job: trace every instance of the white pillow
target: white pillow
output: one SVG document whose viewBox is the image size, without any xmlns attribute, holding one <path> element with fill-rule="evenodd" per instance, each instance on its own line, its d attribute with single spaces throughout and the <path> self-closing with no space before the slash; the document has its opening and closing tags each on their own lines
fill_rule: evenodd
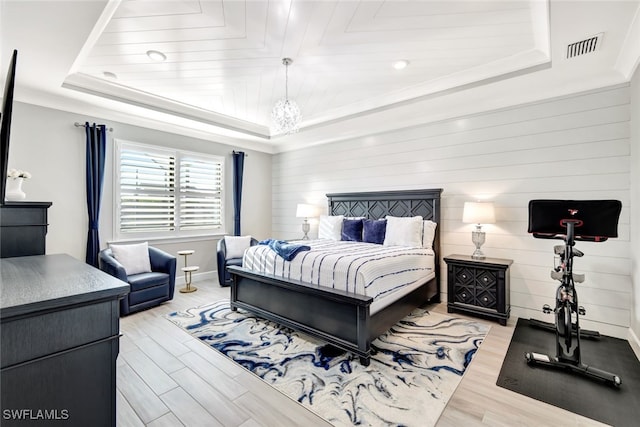
<svg viewBox="0 0 640 427">
<path fill-rule="evenodd" d="M 423 235 L 422 246 L 425 248 L 432 249 L 436 231 L 437 223 L 430 220 L 424 220 L 423 223 Z"/>
<path fill-rule="evenodd" d="M 131 275 L 148 272 L 151 272 L 150 258 L 149 257 L 148 242 L 136 244 L 109 244 L 114 257 L 125 269 L 127 275 Z"/>
<path fill-rule="evenodd" d="M 242 258 L 246 249 L 250 247 L 251 240 L 251 236 L 224 236 L 224 239 L 226 247 L 226 259 Z"/>
<path fill-rule="evenodd" d="M 423 220 L 422 216 L 408 217 L 398 217 L 386 216 L 387 222 L 385 238 L 383 245 L 388 246 L 397 246 L 422 247 L 423 241 L 422 236 L 423 224 Z"/>
<path fill-rule="evenodd" d="M 329 239 L 339 241 L 341 240 L 342 224 L 344 217 L 343 215 L 332 216 L 322 215 L 321 214 L 319 223 L 318 238 L 321 239 Z"/>
</svg>

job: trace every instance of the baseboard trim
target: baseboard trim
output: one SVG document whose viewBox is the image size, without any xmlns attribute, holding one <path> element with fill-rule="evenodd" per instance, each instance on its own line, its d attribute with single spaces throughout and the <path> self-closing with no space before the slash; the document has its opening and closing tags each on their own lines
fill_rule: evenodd
<svg viewBox="0 0 640 427">
<path fill-rule="evenodd" d="M 208 280 L 212 280 L 216 279 L 217 275 L 217 271 L 208 271 L 206 272 L 192 273 L 192 282 L 195 283 L 201 281 Z M 184 274 L 180 271 L 176 271 L 176 286 L 185 286 L 185 279 Z"/>
<path fill-rule="evenodd" d="M 638 337 L 630 327 L 628 330 L 628 341 L 630 344 L 638 360 L 640 360 L 640 340 Z"/>
</svg>

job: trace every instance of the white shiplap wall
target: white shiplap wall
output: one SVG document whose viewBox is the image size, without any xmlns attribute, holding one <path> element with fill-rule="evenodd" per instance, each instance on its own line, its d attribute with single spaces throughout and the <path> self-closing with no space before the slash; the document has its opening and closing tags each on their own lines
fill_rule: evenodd
<svg viewBox="0 0 640 427">
<path fill-rule="evenodd" d="M 552 317 L 543 315 L 540 309 L 544 303 L 552 304 L 557 284 L 548 277 L 553 264 L 552 246 L 559 241 L 534 239 L 527 232 L 528 200 L 540 198 L 575 199 L 617 198 L 624 204 L 619 226 L 619 238 L 602 243 L 581 242 L 576 246 L 586 254 L 575 263 L 577 273 L 587 273 L 587 280 L 579 286 L 580 303 L 588 310 L 581 326 L 625 338 L 629 325 L 631 297 L 630 220 L 630 94 L 628 85 L 619 85 L 585 93 L 434 123 L 419 126 L 371 136 L 277 154 L 273 160 L 273 234 L 280 238 L 300 238 L 301 219 L 295 218 L 295 204 L 306 202 L 319 206 L 321 213 L 327 213 L 325 193 L 430 188 L 443 188 L 441 236 L 443 256 L 454 253 L 470 254 L 473 250 L 470 232 L 474 226 L 461 223 L 463 202 L 479 199 L 494 200 L 496 207 L 497 224 L 485 226 L 487 237 L 483 250 L 487 256 L 514 259 L 511 271 L 511 293 L 512 315 L 552 321 Z M 446 301 L 446 266 L 442 262 L 441 288 Z M 317 235 L 317 225 L 310 234 Z"/>
</svg>

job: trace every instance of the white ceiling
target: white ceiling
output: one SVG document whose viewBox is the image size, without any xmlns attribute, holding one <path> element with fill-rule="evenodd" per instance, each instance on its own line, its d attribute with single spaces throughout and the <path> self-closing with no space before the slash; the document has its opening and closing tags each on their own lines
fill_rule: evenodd
<svg viewBox="0 0 640 427">
<path fill-rule="evenodd" d="M 540 0 L 487 1 L 425 0 L 418 1 L 204 0 L 41 1 L 1 0 L 3 60 L 14 47 L 20 50 L 18 81 L 26 101 L 119 120 L 137 118 L 137 123 L 159 123 L 182 131 L 202 133 L 226 142 L 260 145 L 266 151 L 278 151 L 309 142 L 320 143 L 410 125 L 428 119 L 437 120 L 627 81 L 638 59 L 638 1 L 548 1 Z M 299 103 L 304 118 L 300 133 L 284 137 L 270 135 L 270 109 L 285 93 L 285 73 L 282 57 L 294 58 L 289 70 L 289 97 Z M 566 60 L 566 45 L 602 33 L 602 42 L 596 52 Z M 156 63 L 146 55 L 147 50 L 162 51 L 168 59 Z M 394 60 L 409 60 L 409 67 L 399 71 L 391 67 Z M 117 78 L 105 77 L 105 72 L 116 74 Z"/>
</svg>

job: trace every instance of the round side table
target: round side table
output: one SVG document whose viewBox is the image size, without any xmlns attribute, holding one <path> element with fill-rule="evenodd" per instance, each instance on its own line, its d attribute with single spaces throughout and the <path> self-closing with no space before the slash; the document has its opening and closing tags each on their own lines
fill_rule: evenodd
<svg viewBox="0 0 640 427">
<path fill-rule="evenodd" d="M 189 293 L 193 292 L 197 290 L 197 287 L 191 286 L 192 278 L 192 273 L 199 270 L 199 266 L 188 266 L 187 257 L 193 254 L 195 250 L 184 250 L 176 252 L 178 253 L 176 254 L 184 256 L 184 267 L 180 269 L 184 272 L 185 276 L 185 287 L 179 289 L 179 292 L 184 293 Z"/>
</svg>

